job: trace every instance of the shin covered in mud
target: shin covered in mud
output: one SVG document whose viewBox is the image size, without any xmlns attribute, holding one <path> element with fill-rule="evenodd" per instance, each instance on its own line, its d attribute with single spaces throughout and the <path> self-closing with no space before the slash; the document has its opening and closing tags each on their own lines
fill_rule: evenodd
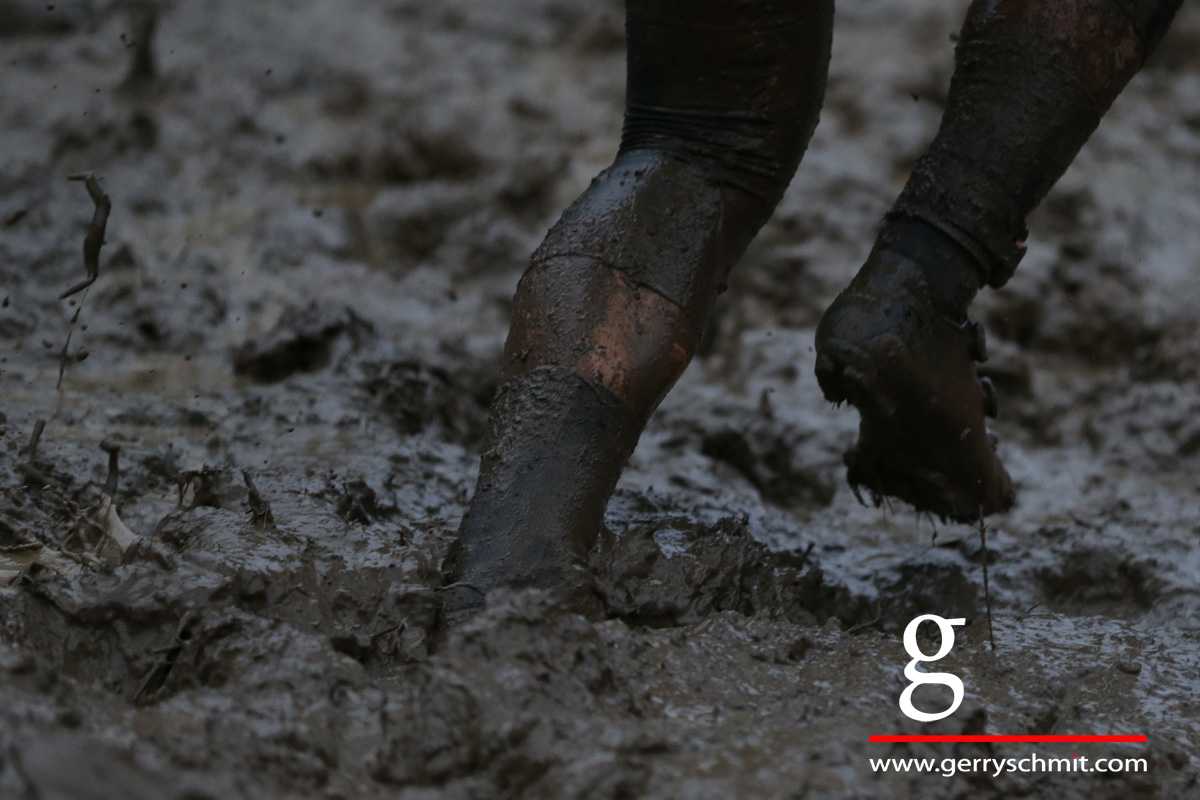
<svg viewBox="0 0 1200 800">
<path fill-rule="evenodd" d="M 775 207 L 796 168 L 818 119 L 830 54 L 832 0 L 761 2 L 710 0 L 686 5 L 660 0 L 632 0 L 627 4 L 628 72 L 624 134 L 617 159 L 563 215 L 536 253 L 518 288 L 498 395 L 491 412 L 491 433 L 475 493 L 449 564 L 452 582 L 445 607 L 449 622 L 481 604 L 483 591 L 502 584 L 558 587 L 582 602 L 588 594 L 579 564 L 599 532 L 605 505 L 649 415 L 688 364 L 726 274 Z"/>
<path fill-rule="evenodd" d="M 981 329 L 967 319 L 967 307 L 982 285 L 1000 287 L 1011 277 L 1026 248 L 1025 220 L 1073 160 L 1111 104 L 1165 32 L 1182 0 L 977 0 L 971 5 L 956 52 L 956 67 L 942 124 L 927 154 L 918 161 L 863 268 L 825 314 L 817 331 L 817 375 L 828 399 L 855 404 L 862 416 L 859 441 L 846 456 L 849 481 L 879 496 L 896 496 L 923 510 L 954 519 L 970 519 L 1009 508 L 1014 496 L 1011 481 L 999 460 L 984 417 L 996 415 L 992 386 L 977 377 L 974 362 L 987 358 Z"/>
<path fill-rule="evenodd" d="M 947 109 L 937 137 L 917 165 L 891 214 L 925 220 L 972 253 L 989 285 L 1000 288 L 1010 278 L 1024 252 L 1025 218 L 1060 178 L 1099 123 L 1101 118 L 1164 34 L 1182 0 L 977 0 L 971 7 L 961 35 Z"/>
</svg>

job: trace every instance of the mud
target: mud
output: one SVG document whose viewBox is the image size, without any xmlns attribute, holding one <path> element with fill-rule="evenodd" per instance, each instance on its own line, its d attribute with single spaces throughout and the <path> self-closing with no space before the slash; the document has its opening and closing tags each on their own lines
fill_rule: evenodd
<svg viewBox="0 0 1200 800">
<path fill-rule="evenodd" d="M 515 285 L 543 233 L 618 150 L 624 78 L 622 9 L 577 1 L 166 4 L 156 23 L 153 79 L 129 87 L 138 22 L 120 3 L 0 1 L 6 101 L 0 106 L 0 620 L 0 798 L 404 797 L 1192 797 L 1200 764 L 1196 402 L 1200 364 L 1193 295 L 1200 245 L 1200 12 L 1190 4 L 1030 223 L 1029 251 L 1009 286 L 976 302 L 992 351 L 985 370 L 1000 391 L 999 448 L 1017 487 L 1017 507 L 991 523 L 987 551 L 997 651 L 988 648 L 978 532 L 857 503 L 842 481 L 841 453 L 855 440 L 855 416 L 825 403 L 813 373 L 813 329 L 822 310 L 864 261 L 879 222 L 937 129 L 965 4 L 840 2 L 825 112 L 795 181 L 731 278 L 701 352 L 653 417 L 619 485 L 591 564 L 600 612 L 580 617 L 534 591 L 495 593 L 482 614 L 428 652 L 445 557 L 472 487 Z M 967 685 L 964 708 L 943 722 L 921 727 L 899 714 L 904 624 L 925 611 L 969 619 L 945 665 Z M 1116 776 L 872 774 L 867 756 L 1024 756 L 1146 756 L 1149 772 Z M 1149 733 L 1146 746 L 867 745 L 869 733 L 939 731 L 946 733 Z M 96 284 L 67 301 L 56 298 L 85 275 L 80 252 L 94 206 L 71 174 L 95 172 L 113 204 Z M 137 539 L 109 566 L 114 510 Z M 71 317 L 81 307 L 60 392 L 54 386 Z M 107 443 L 120 445 L 120 481 L 109 497 Z M 47 421 L 34 453 L 27 446 L 38 419 Z"/>
</svg>

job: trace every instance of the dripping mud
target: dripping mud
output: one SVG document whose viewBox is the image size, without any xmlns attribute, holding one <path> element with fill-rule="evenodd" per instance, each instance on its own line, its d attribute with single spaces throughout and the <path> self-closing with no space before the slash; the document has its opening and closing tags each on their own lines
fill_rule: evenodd
<svg viewBox="0 0 1200 800">
<path fill-rule="evenodd" d="M 431 656 L 426 642 L 439 600 L 440 567 L 472 486 L 516 281 L 547 227 L 616 152 L 623 95 L 623 31 L 620 4 L 575 0 L 244 3 L 173 4 L 156 13 L 103 0 L 58 5 L 0 0 L 6 100 L 0 111 L 0 790 L 0 797 L 360 798 L 899 797 L 1189 797 L 1200 769 L 1199 489 L 1200 341 L 1191 309 L 1200 245 L 1200 13 L 1190 6 L 1032 221 L 1029 253 L 1011 284 L 972 309 L 988 330 L 1002 451 L 1019 494 L 1015 510 L 992 521 L 987 550 L 996 650 L 989 650 L 979 533 L 896 509 L 860 506 L 844 482 L 841 454 L 856 438 L 857 415 L 824 402 L 813 372 L 812 333 L 822 310 L 865 259 L 877 223 L 936 129 L 965 3 L 839 3 L 831 78 L 821 123 L 793 186 L 734 274 L 695 361 L 656 414 L 616 492 L 593 563 L 603 611 L 596 620 L 568 614 L 535 592 L 502 593 Z M 1062 774 L 945 777 L 870 773 L 867 756 L 1022 756 L 1022 746 L 866 746 L 868 734 L 917 731 L 899 712 L 904 624 L 922 612 L 969 620 L 944 668 L 964 678 L 968 699 L 935 733 L 1151 733 L 1151 744 L 1088 753 L 1148 758 L 1149 772 L 1100 779 Z M 74 174 L 95 173 L 112 204 L 96 281 L 73 297 L 58 298 L 87 275 L 80 253 L 95 207 Z"/>
</svg>

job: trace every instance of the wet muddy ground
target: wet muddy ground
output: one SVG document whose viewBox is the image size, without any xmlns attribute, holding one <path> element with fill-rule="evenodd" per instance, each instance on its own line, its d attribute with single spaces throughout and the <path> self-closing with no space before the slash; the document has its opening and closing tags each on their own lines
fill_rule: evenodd
<svg viewBox="0 0 1200 800">
<path fill-rule="evenodd" d="M 123 2 L 0 0 L 0 779 L 1 798 L 605 798 L 1196 797 L 1200 762 L 1200 347 L 1195 280 L 1200 269 L 1200 8 L 1187 4 L 1168 39 L 1034 218 L 1029 255 L 1011 286 L 979 301 L 993 349 L 986 368 L 1001 392 L 1000 448 L 1019 487 L 1018 508 L 992 522 L 987 539 L 996 651 L 989 650 L 979 532 L 860 503 L 843 483 L 840 454 L 855 439 L 856 414 L 824 403 L 812 374 L 812 327 L 866 254 L 876 225 L 937 125 L 964 3 L 842 0 L 825 113 L 797 180 L 734 276 L 704 350 L 652 421 L 611 506 L 595 567 L 608 619 L 568 616 L 537 593 L 501 594 L 432 656 L 427 645 L 445 553 L 469 495 L 513 290 L 526 258 L 556 214 L 615 153 L 623 88 L 623 28 L 619 2 L 430 0 L 163 3 L 148 51 L 144 12 Z M 969 619 L 945 668 L 963 677 L 967 700 L 953 717 L 924 727 L 900 715 L 904 624 L 921 612 Z M 1147 757 L 1149 773 L 1124 776 L 872 774 L 867 756 L 1017 757 L 1029 754 Z M 867 745 L 869 733 L 1149 733 L 1143 745 Z M 114 203 L 98 281 L 84 294 L 57 296 L 85 276 L 79 250 L 93 213 L 76 173 L 95 172 Z M 102 445 L 121 448 L 115 491 Z"/>
</svg>

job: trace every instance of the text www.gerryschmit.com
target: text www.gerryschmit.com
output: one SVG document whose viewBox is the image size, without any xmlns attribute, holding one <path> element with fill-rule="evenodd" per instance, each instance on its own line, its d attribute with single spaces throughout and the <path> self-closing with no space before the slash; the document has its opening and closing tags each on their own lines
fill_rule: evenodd
<svg viewBox="0 0 1200 800">
<path fill-rule="evenodd" d="M 962 773 L 988 773 L 997 777 L 1005 773 L 1055 772 L 1088 773 L 1146 772 L 1148 768 L 1147 758 L 1103 758 L 1093 759 L 1085 756 L 1063 757 L 1046 757 L 1032 755 L 1022 758 L 960 758 L 926 759 L 906 758 L 869 759 L 873 772 L 921 772 L 939 774 L 949 777 Z"/>
</svg>

